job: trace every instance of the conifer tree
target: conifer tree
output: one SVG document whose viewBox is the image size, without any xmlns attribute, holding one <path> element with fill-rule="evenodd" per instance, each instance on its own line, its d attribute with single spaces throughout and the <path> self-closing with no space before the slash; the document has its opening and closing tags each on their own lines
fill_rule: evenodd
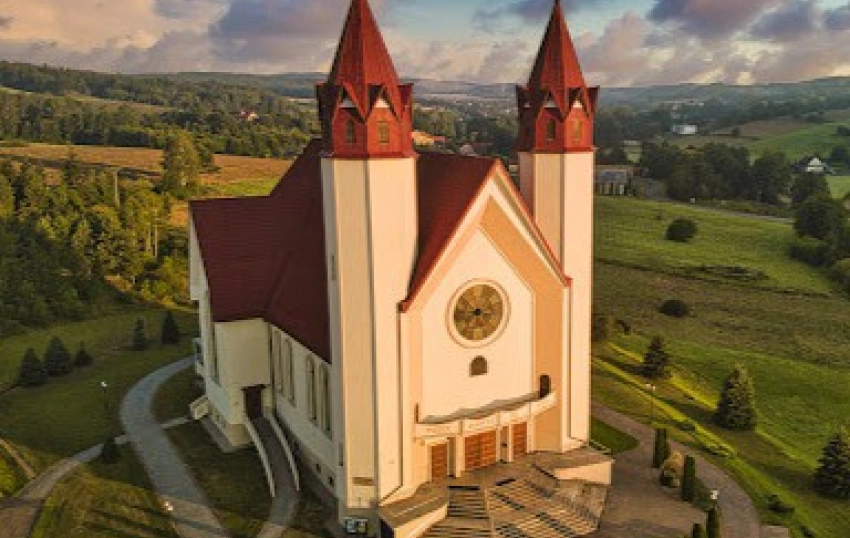
<svg viewBox="0 0 850 538">
<path fill-rule="evenodd" d="M 716 506 L 712 506 L 708 511 L 706 525 L 706 532 L 707 538 L 721 538 L 721 529 L 720 514 Z"/>
<path fill-rule="evenodd" d="M 656 336 L 652 340 L 645 355 L 642 369 L 643 375 L 649 378 L 664 378 L 669 377 L 669 373 L 667 369 L 669 364 L 669 356 L 665 349 L 663 340 L 660 336 Z"/>
<path fill-rule="evenodd" d="M 686 502 L 693 502 L 696 497 L 696 464 L 695 459 L 691 456 L 686 456 L 685 460 L 682 484 L 681 495 L 682 500 Z"/>
<path fill-rule="evenodd" d="M 50 341 L 47 350 L 45 354 L 44 363 L 45 368 L 48 374 L 52 376 L 61 376 L 70 373 L 73 369 L 73 363 L 72 356 L 59 337 L 53 336 Z"/>
<path fill-rule="evenodd" d="M 706 532 L 702 524 L 696 522 L 693 526 L 691 534 L 691 538 L 707 538 Z"/>
<path fill-rule="evenodd" d="M 850 433 L 846 428 L 842 428 L 829 442 L 824 448 L 822 456 L 819 460 L 819 466 L 815 474 L 815 487 L 822 495 L 840 499 L 850 499 Z"/>
<path fill-rule="evenodd" d="M 719 425 L 725 428 L 735 430 L 753 430 L 757 424 L 757 411 L 755 405 L 755 390 L 751 379 L 746 369 L 741 365 L 737 365 L 724 384 L 714 417 L 714 421 Z"/>
<path fill-rule="evenodd" d="M 94 360 L 92 356 L 88 352 L 85 347 L 85 342 L 80 342 L 79 348 L 75 355 L 74 360 L 74 365 L 78 367 L 83 367 L 88 366 L 92 364 Z"/>
<path fill-rule="evenodd" d="M 108 464 L 113 464 L 118 462 L 120 458 L 120 453 L 114 437 L 108 437 L 102 445 L 100 457 L 101 461 Z"/>
<path fill-rule="evenodd" d="M 147 349 L 149 343 L 146 331 L 144 319 L 138 318 L 135 323 L 133 334 L 133 350 L 139 351 Z"/>
<path fill-rule="evenodd" d="M 33 387 L 43 385 L 47 379 L 47 374 L 43 364 L 37 355 L 33 348 L 29 348 L 25 353 L 22 360 L 19 378 L 19 384 L 24 387 Z"/>
<path fill-rule="evenodd" d="M 666 428 L 657 428 L 655 431 L 655 439 L 652 466 L 655 468 L 660 468 L 669 457 L 671 452 L 667 436 L 667 432 Z"/>
<path fill-rule="evenodd" d="M 180 344 L 181 334 L 180 329 L 172 312 L 169 309 L 164 316 L 161 334 L 161 342 L 164 344 Z"/>
</svg>

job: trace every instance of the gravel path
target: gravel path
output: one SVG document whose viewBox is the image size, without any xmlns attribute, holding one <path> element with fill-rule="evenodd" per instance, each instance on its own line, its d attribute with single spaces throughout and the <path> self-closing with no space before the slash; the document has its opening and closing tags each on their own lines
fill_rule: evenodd
<svg viewBox="0 0 850 538">
<path fill-rule="evenodd" d="M 671 532 L 689 532 L 691 523 L 705 521 L 705 515 L 678 500 L 678 492 L 673 493 L 660 487 L 657 480 L 658 471 L 651 468 L 652 449 L 654 442 L 654 430 L 647 426 L 601 405 L 593 404 L 594 417 L 638 439 L 640 445 L 634 450 L 616 456 L 614 481 L 610 501 L 603 516 L 600 532 L 593 535 L 599 538 L 622 538 L 635 535 L 634 531 L 641 531 L 640 538 L 677 536 Z M 719 491 L 719 505 L 723 515 L 722 528 L 724 538 L 760 538 L 761 526 L 759 516 L 751 500 L 744 490 L 726 473 L 706 460 L 692 449 L 677 443 L 670 443 L 673 449 L 695 457 L 699 477 L 707 487 Z"/>
</svg>

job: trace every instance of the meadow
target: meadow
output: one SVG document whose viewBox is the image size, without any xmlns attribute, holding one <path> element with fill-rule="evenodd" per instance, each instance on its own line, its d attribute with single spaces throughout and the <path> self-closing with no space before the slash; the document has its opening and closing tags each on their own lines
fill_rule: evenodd
<svg viewBox="0 0 850 538">
<path fill-rule="evenodd" d="M 601 198 L 597 200 L 597 253 L 595 297 L 596 308 L 628 323 L 633 332 L 616 336 L 611 346 L 597 348 L 594 371 L 594 399 L 647 421 L 651 410 L 644 378 L 636 373 L 651 336 L 662 335 L 672 358 L 674 377 L 658 384 L 655 420 L 667 426 L 684 441 L 704 447 L 726 446 L 738 456 L 719 460 L 752 495 L 766 521 L 789 525 L 796 537 L 804 524 L 819 536 L 838 537 L 850 526 L 850 504 L 820 498 L 811 488 L 811 477 L 824 444 L 850 414 L 850 300 L 834 291 L 820 272 L 788 259 L 786 245 L 792 235 L 791 224 L 683 206 L 642 202 L 630 199 Z M 724 378 L 738 362 L 748 367 L 754 379 L 762 422 L 755 433 L 733 433 L 713 426 L 710 419 Z M 768 274 L 769 280 L 750 281 L 714 274 L 709 278 L 682 270 L 682 263 L 740 265 Z M 694 218 L 701 228 L 695 242 L 677 245 L 662 238 L 666 223 L 679 215 Z M 693 314 L 683 319 L 668 318 L 657 312 L 661 302 L 674 298 L 686 301 Z M 767 495 L 776 494 L 796 508 L 794 514 L 782 516 L 767 509 Z M 683 421 L 697 425 L 698 436 L 678 428 Z"/>
<path fill-rule="evenodd" d="M 850 176 L 844 175 L 846 176 L 828 176 L 827 180 L 830 186 L 831 193 L 835 198 L 842 199 L 850 196 Z"/>
</svg>

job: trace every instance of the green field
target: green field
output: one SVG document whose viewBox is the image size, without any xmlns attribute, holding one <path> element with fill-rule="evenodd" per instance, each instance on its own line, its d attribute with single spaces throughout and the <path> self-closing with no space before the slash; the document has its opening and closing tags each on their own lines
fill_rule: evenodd
<svg viewBox="0 0 850 538">
<path fill-rule="evenodd" d="M 778 150 L 787 154 L 789 158 L 793 160 L 812 155 L 828 156 L 834 147 L 840 145 L 845 145 L 847 141 L 846 137 L 838 136 L 836 130 L 845 123 L 825 123 L 810 126 L 789 133 L 763 138 L 751 144 L 750 148 L 754 153 L 759 154 L 769 150 Z"/>
<path fill-rule="evenodd" d="M 850 176 L 829 176 L 827 179 L 833 196 L 839 199 L 843 199 L 850 195 Z"/>
<path fill-rule="evenodd" d="M 643 378 L 634 374 L 651 335 L 663 335 L 673 358 L 675 376 L 671 381 L 660 383 L 656 411 L 674 431 L 682 419 L 699 425 L 699 436 L 680 431 L 680 438 L 698 445 L 728 444 L 740 457 L 722 461 L 754 497 L 766 520 L 790 525 L 798 537 L 802 523 L 817 531 L 817 536 L 840 537 L 850 525 L 850 505 L 821 498 L 811 490 L 811 476 L 823 445 L 842 423 L 848 423 L 850 407 L 850 301 L 830 292 L 831 287 L 817 271 L 789 260 L 783 246 L 792 233 L 788 224 L 664 204 L 664 220 L 683 214 L 697 219 L 701 231 L 695 242 L 681 246 L 662 239 L 664 224 L 656 220 L 660 206 L 628 199 L 598 199 L 597 253 L 604 260 L 596 264 L 595 300 L 597 308 L 629 323 L 634 334 L 614 339 L 623 351 L 599 350 L 594 379 L 595 399 L 646 420 L 650 411 Z M 712 426 L 709 419 L 723 380 L 737 362 L 750 368 L 756 387 L 762 423 L 756 433 L 730 433 Z M 739 264 L 768 273 L 770 281 L 750 282 L 719 278 L 712 280 L 682 270 L 683 263 Z M 681 298 L 691 307 L 694 315 L 680 320 L 663 316 L 656 311 L 663 300 Z M 794 516 L 780 516 L 767 510 L 765 498 L 774 492 L 797 508 Z"/>
</svg>

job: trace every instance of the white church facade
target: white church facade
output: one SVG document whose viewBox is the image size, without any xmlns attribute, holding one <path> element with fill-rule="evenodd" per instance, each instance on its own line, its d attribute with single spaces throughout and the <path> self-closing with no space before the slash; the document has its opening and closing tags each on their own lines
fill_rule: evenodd
<svg viewBox="0 0 850 538">
<path fill-rule="evenodd" d="M 269 196 L 192 202 L 190 211 L 191 293 L 200 310 L 205 407 L 217 429 L 234 446 L 252 443 L 252 421 L 269 420 L 302 471 L 326 488 L 340 523 L 365 521 L 368 535 L 418 536 L 451 513 L 446 501 L 401 517 L 397 507 L 423 493 L 484 470 L 545 456 L 552 479 L 610 484 L 611 461 L 590 451 L 590 339 L 594 165 L 592 131 L 598 89 L 586 86 L 558 1 L 528 84 L 518 88 L 520 181 L 518 189 L 499 160 L 434 153 L 415 154 L 412 144 L 413 87 L 401 84 L 367 0 L 353 0 L 328 81 L 316 86 L 323 137 L 310 143 Z"/>
</svg>

